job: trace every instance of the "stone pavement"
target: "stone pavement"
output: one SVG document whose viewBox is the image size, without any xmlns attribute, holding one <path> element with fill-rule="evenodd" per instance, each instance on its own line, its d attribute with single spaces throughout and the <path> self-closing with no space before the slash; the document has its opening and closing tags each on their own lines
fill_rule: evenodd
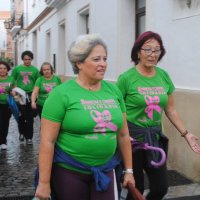
<svg viewBox="0 0 200 200">
<path fill-rule="evenodd" d="M 20 142 L 18 139 L 19 134 L 15 120 L 12 118 L 10 122 L 9 132 L 8 139 L 8 150 L 0 150 L 0 200 L 31 200 L 34 194 L 34 185 L 33 187 L 34 179 L 34 171 L 37 164 L 38 155 L 39 139 L 39 130 L 40 124 L 39 117 L 34 119 L 34 130 L 33 145 L 28 145 L 24 142 Z M 181 175 L 174 170 L 169 170 L 168 173 L 169 184 L 170 186 L 169 191 L 165 198 L 167 200 L 200 200 L 200 184 L 191 182 L 192 181 Z M 123 190 L 121 200 L 125 199 L 126 190 Z M 147 193 L 148 189 L 144 191 Z M 146 184 L 147 189 L 147 183 Z"/>
<path fill-rule="evenodd" d="M 34 171 L 37 164 L 38 149 L 39 143 L 39 130 L 40 122 L 38 117 L 34 119 L 34 130 L 33 145 L 28 145 L 24 142 L 20 142 L 18 138 L 19 136 L 17 125 L 16 121 L 12 117 L 10 121 L 8 139 L 7 137 L 8 142 L 8 146 L 7 150 L 0 150 L 0 199 L 6 199 L 6 197 L 24 197 L 27 196 L 27 200 L 32 198 L 34 194 Z M 17 199 L 23 199 L 19 198 Z"/>
<path fill-rule="evenodd" d="M 165 196 L 164 200 L 200 200 L 200 184 L 192 182 L 191 180 L 185 177 L 176 171 L 174 170 L 168 170 L 168 174 L 169 186 L 168 194 Z M 122 192 L 121 199 L 119 200 L 125 200 L 125 197 L 127 193 L 127 190 L 123 190 Z M 145 188 L 148 188 L 147 179 L 145 176 Z M 149 190 L 147 189 L 145 189 L 144 195 L 146 195 L 147 194 Z"/>
</svg>

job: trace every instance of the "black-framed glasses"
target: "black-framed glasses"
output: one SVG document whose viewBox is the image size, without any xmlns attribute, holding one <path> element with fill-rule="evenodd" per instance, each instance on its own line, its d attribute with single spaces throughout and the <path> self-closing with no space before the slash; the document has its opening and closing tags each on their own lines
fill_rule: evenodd
<svg viewBox="0 0 200 200">
<path fill-rule="evenodd" d="M 161 53 L 161 49 L 156 49 L 154 50 L 150 48 L 142 48 L 140 49 L 144 51 L 146 55 L 151 55 L 153 53 L 156 55 L 160 55 Z"/>
</svg>

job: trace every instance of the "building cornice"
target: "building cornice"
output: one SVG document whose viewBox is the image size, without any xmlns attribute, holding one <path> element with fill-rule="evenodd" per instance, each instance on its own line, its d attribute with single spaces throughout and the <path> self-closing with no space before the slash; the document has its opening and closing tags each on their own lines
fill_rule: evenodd
<svg viewBox="0 0 200 200">
<path fill-rule="evenodd" d="M 64 3 L 67 3 L 71 0 L 45 0 L 46 4 L 50 7 L 54 7 L 55 8 L 59 7 L 60 5 Z"/>
<path fill-rule="evenodd" d="M 29 25 L 25 28 L 25 29 L 29 31 L 30 30 L 32 29 L 41 21 L 55 8 L 52 7 L 49 7 L 45 8 L 35 20 Z"/>
</svg>

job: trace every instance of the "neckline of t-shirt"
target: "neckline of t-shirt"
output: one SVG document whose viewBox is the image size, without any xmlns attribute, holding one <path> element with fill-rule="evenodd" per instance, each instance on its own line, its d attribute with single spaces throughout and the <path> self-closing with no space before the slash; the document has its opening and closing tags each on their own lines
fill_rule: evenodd
<svg viewBox="0 0 200 200">
<path fill-rule="evenodd" d="M 145 76 L 138 72 L 138 69 L 137 71 L 136 66 L 134 66 L 133 69 L 135 70 L 138 75 L 139 76 L 144 79 L 153 79 L 157 77 L 158 71 L 157 73 L 157 68 L 155 65 L 155 72 L 154 76 L 148 77 L 149 76 Z"/>
<path fill-rule="evenodd" d="M 33 67 L 33 65 L 28 65 L 30 66 L 21 65 L 25 68 Z"/>
<path fill-rule="evenodd" d="M 0 76 L 0 80 L 7 80 L 9 75 L 7 75 L 6 78 L 1 78 Z"/>
<path fill-rule="evenodd" d="M 54 76 L 53 74 L 51 78 L 52 79 L 46 79 L 43 75 L 43 78 L 47 81 L 52 81 Z"/>
<path fill-rule="evenodd" d="M 93 93 L 97 93 L 102 91 L 103 85 L 103 81 L 101 81 L 101 88 L 98 90 L 90 90 L 85 88 L 81 86 L 77 83 L 76 79 L 73 79 L 74 82 L 77 86 L 78 87 L 85 91 L 87 91 L 91 93 L 92 92 Z"/>
</svg>

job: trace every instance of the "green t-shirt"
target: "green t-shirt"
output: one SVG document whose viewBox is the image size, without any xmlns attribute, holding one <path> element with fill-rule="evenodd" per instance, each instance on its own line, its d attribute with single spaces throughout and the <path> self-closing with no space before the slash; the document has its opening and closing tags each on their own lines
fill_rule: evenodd
<svg viewBox="0 0 200 200">
<path fill-rule="evenodd" d="M 32 92 L 36 80 L 39 76 L 39 70 L 34 66 L 29 66 L 19 65 L 14 68 L 12 72 L 12 75 L 15 81 L 15 86 L 16 86 L 22 89 L 27 93 Z"/>
<path fill-rule="evenodd" d="M 7 97 L 12 88 L 14 84 L 14 80 L 13 77 L 9 76 L 8 75 L 6 79 L 1 79 L 0 77 L 0 103 L 3 104 L 7 104 Z"/>
<path fill-rule="evenodd" d="M 35 86 L 37 86 L 39 89 L 39 93 L 37 99 L 37 104 L 41 106 L 43 106 L 43 105 L 49 94 L 55 86 L 60 85 L 61 83 L 61 79 L 57 76 L 53 75 L 51 79 L 45 79 L 45 77 L 43 76 L 39 77 L 36 81 Z"/>
<path fill-rule="evenodd" d="M 61 123 L 60 131 L 56 143 L 63 151 L 67 153 L 80 162 L 93 166 L 98 166 L 106 163 L 115 154 L 117 142 L 116 138 L 118 131 L 123 127 L 123 114 L 125 111 L 125 107 L 122 95 L 116 85 L 101 80 L 101 89 L 98 91 L 91 91 L 83 88 L 74 80 L 70 80 L 56 87 L 49 95 L 44 105 L 42 113 L 43 118 L 56 122 Z"/>
<path fill-rule="evenodd" d="M 127 120 L 137 125 L 142 127 L 157 126 L 161 124 L 162 113 L 167 104 L 168 100 L 168 96 L 175 90 L 175 88 L 167 72 L 162 69 L 158 67 L 155 67 L 156 73 L 153 77 L 147 77 L 143 76 L 137 71 L 135 67 L 132 68 L 120 75 L 118 79 L 117 84 L 122 93 L 124 98 L 127 111 Z"/>
</svg>

